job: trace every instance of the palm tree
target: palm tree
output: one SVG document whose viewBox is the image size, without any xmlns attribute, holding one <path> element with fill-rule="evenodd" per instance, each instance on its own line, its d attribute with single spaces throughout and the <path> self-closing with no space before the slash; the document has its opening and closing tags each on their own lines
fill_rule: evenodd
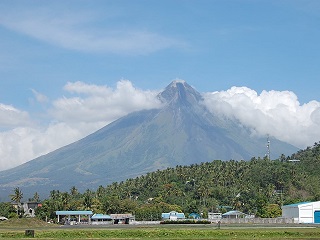
<svg viewBox="0 0 320 240">
<path fill-rule="evenodd" d="M 72 197 L 74 197 L 79 193 L 77 188 L 74 186 L 72 186 L 70 190 L 70 193 Z"/>
<path fill-rule="evenodd" d="M 19 187 L 18 187 L 14 189 L 14 194 L 10 195 L 11 200 L 14 202 L 18 203 L 20 206 L 21 202 L 22 198 L 23 198 L 23 194 Z"/>
<path fill-rule="evenodd" d="M 63 205 L 63 209 L 66 210 L 68 210 L 68 205 L 70 201 L 70 196 L 68 192 L 63 192 L 61 195 L 61 196 L 60 200 Z"/>
<path fill-rule="evenodd" d="M 60 195 L 60 191 L 58 190 L 54 190 L 50 191 L 50 198 L 53 200 L 59 199 L 58 198 Z"/>
<path fill-rule="evenodd" d="M 93 192 L 89 189 L 87 189 L 83 196 L 83 205 L 84 205 L 86 209 L 90 209 L 92 207 L 93 201 Z"/>
<path fill-rule="evenodd" d="M 33 197 L 33 201 L 38 202 L 40 202 L 40 197 L 38 193 L 39 192 L 35 192 Z"/>
<path fill-rule="evenodd" d="M 96 192 L 96 196 L 97 198 L 101 198 L 105 193 L 105 188 L 101 185 L 100 185 L 97 190 Z"/>
<path fill-rule="evenodd" d="M 17 204 L 17 209 L 16 207 L 17 215 L 19 215 L 19 211 L 21 207 L 21 199 L 23 198 L 23 194 L 19 187 L 18 187 L 14 189 L 14 194 L 10 195 L 11 201 L 18 203 Z"/>
</svg>

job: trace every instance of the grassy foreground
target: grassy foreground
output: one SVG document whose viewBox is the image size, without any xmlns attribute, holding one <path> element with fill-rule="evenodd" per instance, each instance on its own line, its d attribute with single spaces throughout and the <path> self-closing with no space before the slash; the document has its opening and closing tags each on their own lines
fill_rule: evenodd
<svg viewBox="0 0 320 240">
<path fill-rule="evenodd" d="M 163 229 L 154 228 L 150 229 L 87 229 L 43 230 L 39 230 L 35 232 L 35 238 L 38 239 L 320 239 L 320 231 L 313 229 L 290 229 L 286 230 L 272 229 L 265 230 L 253 229 L 226 230 L 220 229 L 221 230 L 185 229 Z M 15 231 L 1 231 L 0 236 L 1 239 L 9 239 L 16 238 L 25 239 L 24 231 L 19 230 Z"/>
<path fill-rule="evenodd" d="M 80 227 L 78 226 L 69 228 L 61 227 L 54 225 L 49 226 L 45 225 L 24 225 L 14 226 L 14 222 L 12 226 L 0 224 L 0 239 L 10 239 L 14 238 L 23 239 L 28 239 L 25 235 L 25 229 L 31 229 L 30 227 L 35 230 L 35 239 L 142 239 L 140 240 L 149 239 L 224 239 L 320 239 L 320 228 L 310 228 L 312 227 L 302 228 L 300 224 L 295 228 L 286 228 L 284 225 L 279 228 L 241 227 L 222 227 L 221 229 L 217 229 L 215 225 L 190 226 L 180 225 L 161 226 L 157 225 L 153 226 L 125 226 L 95 227 Z"/>
</svg>

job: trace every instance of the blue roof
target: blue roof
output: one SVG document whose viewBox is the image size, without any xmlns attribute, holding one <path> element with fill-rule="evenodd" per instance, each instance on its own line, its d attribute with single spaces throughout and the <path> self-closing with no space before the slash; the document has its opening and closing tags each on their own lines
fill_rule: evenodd
<svg viewBox="0 0 320 240">
<path fill-rule="evenodd" d="M 310 203 L 312 202 L 301 202 L 292 204 L 286 205 L 283 206 L 292 206 L 292 207 L 304 204 Z"/>
<path fill-rule="evenodd" d="M 224 210 L 229 211 L 233 210 L 233 207 L 231 206 L 218 206 L 219 209 L 226 209 Z"/>
<path fill-rule="evenodd" d="M 95 214 L 90 218 L 93 219 L 112 219 L 110 215 L 99 214 Z"/>
<path fill-rule="evenodd" d="M 56 211 L 56 215 L 91 215 L 94 213 L 91 211 Z"/>
<path fill-rule="evenodd" d="M 190 218 L 199 219 L 201 218 L 199 214 L 197 213 L 193 213 L 189 214 L 189 216 Z"/>
</svg>

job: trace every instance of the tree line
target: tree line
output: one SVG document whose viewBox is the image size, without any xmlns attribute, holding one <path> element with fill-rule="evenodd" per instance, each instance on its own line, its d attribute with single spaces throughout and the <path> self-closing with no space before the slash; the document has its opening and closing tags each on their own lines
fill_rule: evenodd
<svg viewBox="0 0 320 240">
<path fill-rule="evenodd" d="M 248 161 L 226 161 L 216 160 L 188 166 L 178 166 L 148 173 L 139 177 L 120 182 L 115 182 L 106 186 L 99 186 L 95 191 L 88 189 L 81 194 L 74 185 L 68 192 L 61 192 L 57 190 L 51 190 L 49 198 L 40 201 L 42 206 L 36 209 L 36 215 L 41 219 L 56 219 L 55 210 L 91 210 L 95 213 L 133 213 L 137 220 L 160 220 L 162 212 L 176 211 L 183 212 L 188 216 L 191 212 L 200 214 L 205 218 L 208 212 L 225 212 L 232 209 L 241 211 L 248 214 L 253 214 L 259 217 L 276 217 L 281 216 L 281 205 L 305 201 L 315 201 L 320 199 L 320 189 L 319 185 L 320 171 L 320 142 L 289 156 L 281 155 L 277 160 L 269 160 L 268 157 L 262 158 L 253 158 Z M 12 201 L 19 202 L 22 198 L 20 189 L 16 188 L 11 196 Z M 9 215 L 3 212 L 7 208 L 0 206 L 0 215 Z M 38 201 L 40 197 L 35 193 L 33 200 Z M 11 215 L 17 212 L 11 210 Z"/>
</svg>

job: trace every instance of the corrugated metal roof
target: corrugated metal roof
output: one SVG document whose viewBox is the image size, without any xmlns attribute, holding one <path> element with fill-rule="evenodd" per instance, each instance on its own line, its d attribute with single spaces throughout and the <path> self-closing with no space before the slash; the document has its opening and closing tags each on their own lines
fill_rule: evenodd
<svg viewBox="0 0 320 240">
<path fill-rule="evenodd" d="M 227 212 L 221 215 L 224 216 L 239 215 L 243 215 L 245 214 L 241 212 L 236 210 L 232 210 L 232 211 Z"/>
<path fill-rule="evenodd" d="M 96 219 L 112 219 L 110 215 L 98 214 L 95 214 L 90 218 L 95 220 Z"/>
<path fill-rule="evenodd" d="M 292 204 L 286 205 L 283 206 L 289 206 L 294 207 L 299 205 L 311 203 L 312 202 L 301 202 Z"/>
<path fill-rule="evenodd" d="M 91 215 L 94 213 L 91 211 L 56 211 L 56 215 Z"/>
<path fill-rule="evenodd" d="M 180 213 L 173 211 L 172 211 L 168 213 L 162 213 L 162 218 L 169 219 L 171 215 L 172 216 L 176 216 L 178 218 L 185 218 L 185 217 L 184 213 Z"/>
<path fill-rule="evenodd" d="M 121 220 L 119 219 L 133 218 L 133 215 L 131 214 L 110 214 L 110 217 L 113 219 L 118 219 Z"/>
</svg>

